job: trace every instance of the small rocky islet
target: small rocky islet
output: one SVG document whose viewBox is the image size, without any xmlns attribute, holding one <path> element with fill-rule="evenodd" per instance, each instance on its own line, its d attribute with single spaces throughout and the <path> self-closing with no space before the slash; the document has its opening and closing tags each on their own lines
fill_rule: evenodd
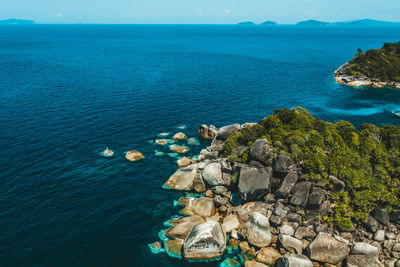
<svg viewBox="0 0 400 267">
<path fill-rule="evenodd" d="M 200 136 L 211 141 L 211 145 L 202 150 L 195 160 L 188 159 L 178 161 L 179 168 L 164 184 L 163 188 L 180 191 L 185 194 L 177 200 L 177 204 L 183 207 L 179 215 L 164 223 L 168 228 L 159 232 L 160 240 L 148 245 L 154 253 L 164 252 L 168 255 L 186 261 L 211 261 L 219 263 L 219 266 L 242 266 L 251 267 L 274 266 L 297 266 L 301 267 L 314 266 L 400 266 L 400 210 L 388 206 L 376 207 L 368 213 L 363 221 L 354 220 L 349 229 L 343 230 L 328 218 L 337 215 L 332 211 L 342 204 L 336 196 L 351 189 L 340 177 L 329 175 L 321 182 L 307 178 L 302 161 L 292 159 L 289 155 L 276 153 L 275 143 L 268 138 L 257 139 L 246 147 L 237 146 L 231 154 L 227 155 L 227 147 L 235 136 L 246 134 L 249 129 L 257 128 L 259 123 L 230 124 L 219 129 L 213 126 L 201 125 L 198 131 Z M 290 111 L 295 113 L 304 110 L 296 108 Z M 245 160 L 239 160 L 242 155 L 247 153 Z"/>
</svg>

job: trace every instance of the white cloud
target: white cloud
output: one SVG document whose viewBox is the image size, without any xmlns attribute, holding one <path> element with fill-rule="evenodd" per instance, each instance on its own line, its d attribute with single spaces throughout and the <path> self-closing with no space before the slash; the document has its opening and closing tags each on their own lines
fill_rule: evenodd
<svg viewBox="0 0 400 267">
<path fill-rule="evenodd" d="M 58 12 L 53 15 L 56 17 L 64 17 L 64 15 L 62 13 Z"/>
<path fill-rule="evenodd" d="M 224 12 L 225 14 L 229 14 L 230 12 L 230 10 L 229 9 L 225 9 Z"/>
</svg>

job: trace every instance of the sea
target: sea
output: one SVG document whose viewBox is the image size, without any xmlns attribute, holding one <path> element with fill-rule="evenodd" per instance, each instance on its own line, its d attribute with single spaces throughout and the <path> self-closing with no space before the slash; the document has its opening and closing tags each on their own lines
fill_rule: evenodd
<svg viewBox="0 0 400 267">
<path fill-rule="evenodd" d="M 218 266 L 219 262 L 209 263 L 191 263 L 168 257 L 164 253 L 153 254 L 147 245 L 160 240 L 159 231 L 166 228 L 164 222 L 176 216 L 180 209 L 173 201 L 184 194 L 163 189 L 162 185 L 176 169 L 177 156 L 169 147 L 155 144 L 157 138 L 170 138 L 177 132 L 184 132 L 191 140 L 176 143 L 188 147 L 190 156 L 196 155 L 209 143 L 198 139 L 197 129 L 202 124 L 221 126 L 234 123 L 257 122 L 280 108 L 304 107 L 314 115 L 328 121 L 349 120 L 357 126 L 364 122 L 379 124 L 400 124 L 400 120 L 393 117 L 392 111 L 400 111 L 400 90 L 392 89 L 354 88 L 334 83 L 334 70 L 354 57 L 358 48 L 364 50 L 381 47 L 385 42 L 400 41 L 400 28 L 370 28 L 324 27 L 320 28 L 284 27 L 251 27 L 231 25 L 27 25 L 27 26 L 0 26 L 0 266 Z M 125 153 L 131 150 L 141 151 L 145 158 L 136 162 L 125 161 Z M 115 152 L 113 157 L 105 157 L 100 153 L 107 147 Z"/>
</svg>

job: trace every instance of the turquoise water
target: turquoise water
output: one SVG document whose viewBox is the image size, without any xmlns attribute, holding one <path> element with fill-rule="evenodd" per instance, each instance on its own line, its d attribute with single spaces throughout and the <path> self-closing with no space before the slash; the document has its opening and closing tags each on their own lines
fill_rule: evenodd
<svg viewBox="0 0 400 267">
<path fill-rule="evenodd" d="M 400 91 L 391 89 L 356 89 L 336 84 L 333 80 L 333 70 L 353 57 L 357 49 L 379 48 L 385 42 L 394 42 L 400 40 L 400 28 L 306 28 L 284 27 L 273 28 L 224 26 L 128 25 L 37 25 L 33 26 L 0 26 L 0 114 L 1 132 L 0 168 L 2 172 L 0 182 L 0 265 L 59 266 L 67 265 L 80 266 L 126 265 L 131 266 L 160 266 L 189 265 L 161 254 L 153 255 L 147 245 L 157 240 L 160 229 L 166 229 L 162 223 L 178 213 L 179 207 L 174 206 L 174 202 L 181 194 L 161 189 L 162 185 L 174 171 L 176 158 L 167 147 L 153 144 L 160 132 L 174 133 L 182 131 L 195 138 L 198 126 L 203 123 L 219 126 L 236 122 L 257 121 L 277 108 L 303 106 L 321 118 L 331 121 L 342 119 L 350 120 L 357 125 L 363 122 L 400 124 L 391 115 L 391 110 L 400 110 Z M 123 153 L 133 149 L 141 151 L 146 158 L 138 162 L 126 162 Z M 189 145 L 189 155 L 196 155 L 206 143 L 202 142 L 200 147 L 194 142 Z M 116 153 L 113 157 L 103 158 L 100 154 L 107 146 Z"/>
</svg>

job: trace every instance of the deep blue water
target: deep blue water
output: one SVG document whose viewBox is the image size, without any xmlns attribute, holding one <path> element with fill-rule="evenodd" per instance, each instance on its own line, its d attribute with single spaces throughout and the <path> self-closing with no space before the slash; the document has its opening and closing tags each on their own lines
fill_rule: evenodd
<svg viewBox="0 0 400 267">
<path fill-rule="evenodd" d="M 227 26 L 121 25 L 36 25 L 32 26 L 0 26 L 0 178 L 0 265 L 59 266 L 65 265 L 82 266 L 124 265 L 129 266 L 157 266 L 188 265 L 162 255 L 152 255 L 146 245 L 158 240 L 158 233 L 164 222 L 179 210 L 172 203 L 181 194 L 161 189 L 162 185 L 176 168 L 173 157 L 154 155 L 155 149 L 163 150 L 149 142 L 161 132 L 178 132 L 177 126 L 183 124 L 188 127 L 184 131 L 190 136 L 197 136 L 196 131 L 201 122 L 218 126 L 238 122 L 257 121 L 277 108 L 303 106 L 321 118 L 331 121 L 342 119 L 350 120 L 357 125 L 363 122 L 382 123 L 400 123 L 391 117 L 390 111 L 400 109 L 400 91 L 391 89 L 356 89 L 336 84 L 333 80 L 333 71 L 354 56 L 357 48 L 367 49 L 381 47 L 384 42 L 400 41 L 400 28 L 306 28 L 284 27 L 272 28 Z M 136 149 L 146 154 L 144 160 L 132 163 L 124 160 L 124 151 Z M 98 155 L 107 145 L 117 153 L 114 158 L 105 158 Z M 191 146 L 191 154 L 198 153 L 201 147 Z"/>
</svg>

